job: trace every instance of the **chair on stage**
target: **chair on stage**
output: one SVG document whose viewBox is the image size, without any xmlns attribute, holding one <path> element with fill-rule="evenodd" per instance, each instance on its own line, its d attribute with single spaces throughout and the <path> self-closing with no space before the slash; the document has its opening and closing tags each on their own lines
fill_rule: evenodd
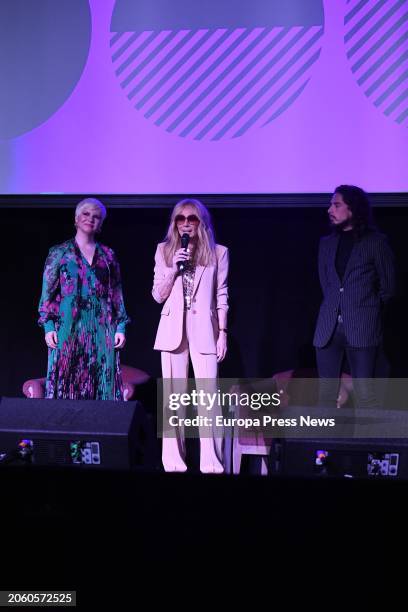
<svg viewBox="0 0 408 612">
<path fill-rule="evenodd" d="M 144 371 L 134 367 L 122 364 L 121 366 L 124 388 L 124 400 L 129 401 L 136 398 L 136 390 L 137 386 L 144 384 L 150 379 L 150 376 Z M 22 389 L 24 394 L 27 398 L 44 398 L 45 394 L 45 377 L 43 378 L 30 379 L 24 382 Z"/>
<path fill-rule="evenodd" d="M 316 404 L 318 399 L 318 384 L 317 371 L 310 369 L 297 369 L 277 373 L 270 378 L 259 381 L 254 384 L 236 385 L 230 389 L 230 393 L 248 393 L 254 392 L 280 393 L 280 408 L 284 408 L 290 405 L 296 406 L 312 406 Z M 262 431 L 253 431 L 249 432 L 242 427 L 234 424 L 232 448 L 232 469 L 234 474 L 240 474 L 242 455 L 261 456 L 261 475 L 268 475 L 268 460 L 273 439 L 265 437 Z M 347 402 L 352 391 L 352 380 L 350 375 L 343 373 L 341 377 L 337 407 L 339 408 Z M 234 418 L 256 417 L 261 411 L 256 412 L 249 407 L 235 406 Z"/>
</svg>

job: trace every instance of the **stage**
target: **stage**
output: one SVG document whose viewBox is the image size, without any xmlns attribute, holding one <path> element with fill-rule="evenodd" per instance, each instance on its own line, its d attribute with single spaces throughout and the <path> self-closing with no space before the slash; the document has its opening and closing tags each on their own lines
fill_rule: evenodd
<svg viewBox="0 0 408 612">
<path fill-rule="evenodd" d="M 162 598 L 166 607 L 220 607 L 220 592 L 228 597 L 228 609 L 249 593 L 251 608 L 276 607 L 279 589 L 290 606 L 295 595 L 315 597 L 313 605 L 332 607 L 342 591 L 394 589 L 400 553 L 406 549 L 408 505 L 408 357 L 407 156 L 408 0 L 285 0 L 219 0 L 200 4 L 179 0 L 0 0 L 0 254 L 0 590 L 75 590 L 80 609 L 148 610 Z M 222 405 L 221 425 L 206 424 L 211 399 L 214 419 L 221 418 L 215 386 L 257 399 L 268 391 L 278 404 L 278 414 L 250 404 Z M 208 392 L 201 403 L 184 405 L 185 383 L 194 377 L 194 389 Z M 348 410 L 386 410 L 349 417 Z M 187 431 L 190 418 L 198 418 L 192 439 Z M 179 409 L 180 429 L 169 421 Z M 330 588 L 330 598 L 323 601 L 322 588 Z M 384 382 L 374 394 L 371 381 Z M 398 393 L 385 394 L 388 382 Z"/>
<path fill-rule="evenodd" d="M 190 584 L 208 594 L 217 588 L 237 594 L 260 590 L 265 596 L 265 574 L 273 591 L 280 591 L 284 585 L 308 579 L 310 587 L 322 588 L 327 579 L 345 589 L 380 570 L 384 581 L 392 572 L 395 546 L 403 550 L 407 540 L 404 524 L 407 508 L 408 482 L 336 480 L 311 480 L 246 476 L 206 476 L 195 474 L 167 474 L 156 472 L 128 472 L 19 468 L 3 467 L 1 471 L 2 493 L 1 511 L 2 537 L 2 588 L 19 589 L 77 590 L 78 605 L 115 600 L 121 610 L 139 604 L 142 594 L 173 599 L 175 593 L 186 593 Z"/>
</svg>

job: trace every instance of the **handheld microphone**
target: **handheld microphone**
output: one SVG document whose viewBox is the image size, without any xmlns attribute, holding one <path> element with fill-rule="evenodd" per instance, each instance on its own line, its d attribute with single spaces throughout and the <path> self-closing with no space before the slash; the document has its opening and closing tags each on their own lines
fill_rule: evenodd
<svg viewBox="0 0 408 612">
<path fill-rule="evenodd" d="M 190 236 L 186 233 L 184 233 L 181 237 L 181 247 L 186 251 L 188 247 Z M 178 269 L 179 273 L 182 273 L 186 268 L 187 261 L 179 261 L 178 263 L 177 261 Z"/>
</svg>

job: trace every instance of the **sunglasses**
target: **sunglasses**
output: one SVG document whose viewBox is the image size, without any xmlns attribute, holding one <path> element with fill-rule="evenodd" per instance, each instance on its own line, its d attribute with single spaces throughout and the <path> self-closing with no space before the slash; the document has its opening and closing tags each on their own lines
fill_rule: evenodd
<svg viewBox="0 0 408 612">
<path fill-rule="evenodd" d="M 180 224 L 186 222 L 193 224 L 197 224 L 200 222 L 199 218 L 195 215 L 194 214 L 186 216 L 180 214 L 175 217 L 175 222 L 176 224 Z"/>
</svg>

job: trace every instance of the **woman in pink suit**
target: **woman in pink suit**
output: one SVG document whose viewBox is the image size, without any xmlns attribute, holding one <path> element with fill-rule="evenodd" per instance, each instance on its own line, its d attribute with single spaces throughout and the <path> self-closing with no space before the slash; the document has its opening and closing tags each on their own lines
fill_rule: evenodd
<svg viewBox="0 0 408 612">
<path fill-rule="evenodd" d="M 190 357 L 193 365 L 195 378 L 204 381 L 208 392 L 208 386 L 215 392 L 218 367 L 218 363 L 224 359 L 227 350 L 228 270 L 228 249 L 215 243 L 209 211 L 199 200 L 185 199 L 178 203 L 173 209 L 166 239 L 163 243 L 158 244 L 155 257 L 153 296 L 156 301 L 164 304 L 162 310 L 154 348 L 161 351 L 162 375 L 168 391 L 173 392 L 178 384 L 177 392 L 186 390 Z M 223 473 L 222 450 L 222 436 L 212 435 L 212 430 L 200 428 L 200 470 L 204 473 Z M 163 435 L 162 461 L 165 471 L 186 471 L 183 427 L 177 427 L 171 434 Z M 219 407 L 214 407 L 210 414 L 203 405 L 198 407 L 198 414 L 215 418 L 216 414 L 221 414 Z M 181 248 L 181 238 L 185 234 L 189 236 L 188 248 Z M 175 414 L 182 416 L 179 409 Z M 181 263 L 184 269 L 179 271 Z"/>
</svg>

